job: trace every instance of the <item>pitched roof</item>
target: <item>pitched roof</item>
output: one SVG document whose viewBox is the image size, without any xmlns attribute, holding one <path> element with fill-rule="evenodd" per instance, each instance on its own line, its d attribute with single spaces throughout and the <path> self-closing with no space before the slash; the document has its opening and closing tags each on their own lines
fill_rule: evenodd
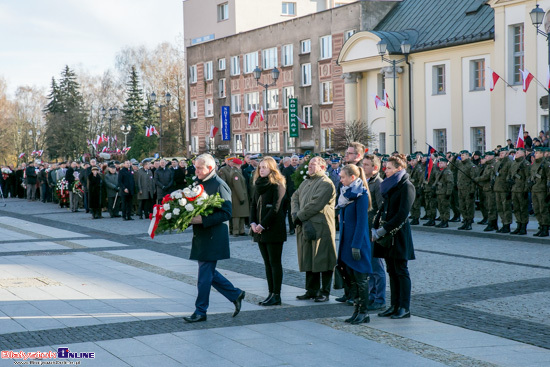
<svg viewBox="0 0 550 367">
<path fill-rule="evenodd" d="M 371 31 L 387 41 L 389 53 L 400 52 L 398 41 L 408 37 L 411 44 L 411 52 L 415 52 L 453 46 L 475 42 L 494 39 L 494 10 L 487 4 L 488 0 L 404 0 L 395 6 L 392 11 Z M 392 43 L 391 37 L 395 38 Z"/>
</svg>

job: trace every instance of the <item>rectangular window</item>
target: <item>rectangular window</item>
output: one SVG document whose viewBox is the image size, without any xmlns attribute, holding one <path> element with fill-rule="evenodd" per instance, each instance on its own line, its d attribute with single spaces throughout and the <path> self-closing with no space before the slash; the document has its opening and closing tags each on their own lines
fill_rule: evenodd
<svg viewBox="0 0 550 367">
<path fill-rule="evenodd" d="M 309 39 L 305 40 L 302 40 L 300 44 L 301 46 L 300 50 L 301 54 L 306 54 L 311 52 L 311 40 Z"/>
<path fill-rule="evenodd" d="M 272 48 L 266 49 L 262 51 L 262 61 L 263 69 L 266 70 L 270 70 L 276 67 L 277 65 L 277 49 L 278 48 L 274 47 Z"/>
<path fill-rule="evenodd" d="M 220 79 L 219 80 L 219 90 L 218 88 L 219 95 L 218 93 L 219 98 L 225 98 L 226 96 L 226 91 L 225 93 L 226 87 L 226 79 L 224 78 Z"/>
<path fill-rule="evenodd" d="M 470 61 L 470 91 L 476 91 L 485 90 L 485 59 L 480 59 L 478 60 L 474 60 Z"/>
<path fill-rule="evenodd" d="M 282 15 L 287 15 L 292 16 L 296 15 L 296 4 L 293 2 L 283 2 L 282 5 Z"/>
<path fill-rule="evenodd" d="M 379 153 L 382 154 L 386 154 L 386 133 L 382 132 L 383 133 L 379 133 Z"/>
<path fill-rule="evenodd" d="M 515 145 L 517 142 L 517 137 L 518 137 L 521 125 L 509 125 L 509 130 L 510 134 L 509 135 L 511 138 L 513 144 Z"/>
<path fill-rule="evenodd" d="M 541 115 L 541 130 L 543 130 L 546 132 L 548 132 L 550 130 L 550 126 L 549 117 L 548 115 Z"/>
<path fill-rule="evenodd" d="M 328 104 L 333 102 L 333 94 L 332 81 L 327 81 L 329 82 L 321 82 L 320 85 L 320 103 L 323 104 Z"/>
<path fill-rule="evenodd" d="M 432 73 L 432 77 L 433 89 L 432 94 L 435 95 L 439 95 L 446 94 L 445 75 L 445 65 L 436 65 L 438 66 L 433 66 Z"/>
<path fill-rule="evenodd" d="M 282 100 L 283 108 L 288 108 L 288 102 L 289 98 L 294 98 L 294 87 L 292 86 L 288 87 L 283 87 L 282 90 Z"/>
<path fill-rule="evenodd" d="M 329 35 L 320 38 L 320 59 L 327 59 L 332 57 L 332 37 L 333 36 Z"/>
<path fill-rule="evenodd" d="M 524 70 L 524 24 L 519 24 L 512 26 L 512 63 L 513 67 L 512 71 L 513 77 L 513 84 L 522 84 L 522 78 L 519 69 Z"/>
<path fill-rule="evenodd" d="M 447 138 L 446 129 L 434 129 L 433 133 L 434 135 L 433 142 L 434 140 L 434 148 L 438 151 L 445 153 L 447 152 Z"/>
<path fill-rule="evenodd" d="M 285 152 L 287 153 L 291 153 L 295 152 L 296 142 L 296 138 L 292 137 L 289 137 L 289 135 L 287 131 L 285 131 L 284 130 L 283 135 L 285 146 Z"/>
<path fill-rule="evenodd" d="M 260 133 L 250 133 L 252 134 L 247 134 L 246 145 L 247 149 L 247 153 L 260 153 Z"/>
<path fill-rule="evenodd" d="M 301 85 L 304 86 L 310 86 L 311 84 L 311 64 L 309 63 L 305 64 L 302 64 L 301 67 L 302 74 L 301 77 Z"/>
<path fill-rule="evenodd" d="M 279 133 L 277 132 L 273 132 L 269 133 L 269 151 L 270 153 L 275 152 L 279 152 L 280 150 L 279 137 Z"/>
<path fill-rule="evenodd" d="M 289 66 L 293 65 L 293 46 L 292 44 L 282 45 L 282 66 Z"/>
<path fill-rule="evenodd" d="M 197 67 L 196 65 L 192 65 L 190 68 L 189 73 L 189 83 L 196 83 L 197 81 Z"/>
<path fill-rule="evenodd" d="M 205 117 L 212 117 L 213 115 L 213 99 L 211 98 L 206 98 L 205 101 Z"/>
<path fill-rule="evenodd" d="M 344 42 L 348 40 L 352 35 L 356 33 L 356 31 L 354 30 L 349 30 L 344 32 Z"/>
<path fill-rule="evenodd" d="M 259 94 L 258 92 L 255 92 L 251 93 L 246 93 L 244 96 L 244 112 L 248 113 L 249 112 L 255 110 L 253 111 L 258 111 L 259 107 Z"/>
<path fill-rule="evenodd" d="M 207 143 L 206 150 L 210 152 L 214 150 L 215 150 L 215 138 L 208 137 L 204 140 L 206 140 L 206 145 Z"/>
<path fill-rule="evenodd" d="M 208 81 L 213 79 L 213 68 L 212 61 L 209 61 L 204 63 L 204 70 L 205 80 L 207 80 Z"/>
<path fill-rule="evenodd" d="M 333 141 L 334 129 L 332 128 L 329 128 L 325 129 L 321 129 L 321 138 L 322 136 L 321 143 L 321 149 L 322 151 L 326 151 L 328 149 L 332 149 L 333 147 Z"/>
<path fill-rule="evenodd" d="M 232 56 L 231 59 L 231 73 L 230 71 L 231 76 L 240 75 L 240 57 L 238 56 Z"/>
<path fill-rule="evenodd" d="M 197 102 L 196 100 L 192 100 L 191 102 L 190 113 L 190 117 L 193 118 L 197 118 L 198 110 L 197 106 Z"/>
<path fill-rule="evenodd" d="M 486 145 L 485 140 L 485 127 L 472 127 L 471 130 L 471 151 L 479 151 L 484 154 Z"/>
<path fill-rule="evenodd" d="M 197 154 L 199 151 L 199 137 L 197 136 L 192 136 L 191 143 L 192 153 Z"/>
<path fill-rule="evenodd" d="M 385 85 L 385 78 L 384 73 L 380 73 L 378 74 L 377 75 L 377 96 L 384 100 L 385 96 L 384 97 Z"/>
<path fill-rule="evenodd" d="M 229 18 L 229 14 L 228 3 L 225 3 L 217 5 L 217 16 L 218 22 L 226 20 Z"/>
<path fill-rule="evenodd" d="M 226 70 L 226 60 L 225 58 L 221 58 L 219 59 L 218 60 L 218 70 L 221 71 Z"/>
<path fill-rule="evenodd" d="M 234 134 L 233 137 L 234 146 L 233 148 L 235 153 L 243 152 L 243 144 L 242 135 L 240 134 Z"/>
<path fill-rule="evenodd" d="M 269 89 L 267 92 L 267 96 L 266 103 L 264 103 L 264 109 L 267 110 L 275 110 L 279 108 L 279 90 L 277 89 Z"/>
<path fill-rule="evenodd" d="M 249 53 L 244 55 L 244 73 L 247 74 L 252 73 L 254 69 L 258 66 L 258 52 L 252 52 L 254 53 Z"/>
<path fill-rule="evenodd" d="M 306 123 L 308 127 L 312 127 L 312 106 L 310 105 L 308 106 L 303 106 L 303 119 L 305 123 Z"/>
<path fill-rule="evenodd" d="M 241 95 L 239 94 L 235 94 L 231 96 L 231 108 L 232 114 L 236 114 L 241 113 Z"/>
</svg>

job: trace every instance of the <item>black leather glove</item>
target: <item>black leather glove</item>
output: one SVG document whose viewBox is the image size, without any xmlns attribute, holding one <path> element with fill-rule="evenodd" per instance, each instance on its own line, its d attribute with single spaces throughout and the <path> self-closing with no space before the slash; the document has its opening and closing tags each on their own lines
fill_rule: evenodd
<svg viewBox="0 0 550 367">
<path fill-rule="evenodd" d="M 361 260 L 361 258 L 360 249 L 356 248 L 352 248 L 352 256 L 355 261 L 357 261 Z"/>
<path fill-rule="evenodd" d="M 239 201 L 240 205 L 243 205 L 245 202 L 245 200 L 241 200 Z"/>
<path fill-rule="evenodd" d="M 296 219 L 294 221 L 295 226 L 302 226 L 303 223 L 302 222 L 297 216 Z"/>
</svg>

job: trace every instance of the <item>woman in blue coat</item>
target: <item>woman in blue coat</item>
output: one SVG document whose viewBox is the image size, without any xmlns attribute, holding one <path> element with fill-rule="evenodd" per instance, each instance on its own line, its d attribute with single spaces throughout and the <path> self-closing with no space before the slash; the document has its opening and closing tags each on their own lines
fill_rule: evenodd
<svg viewBox="0 0 550 367">
<path fill-rule="evenodd" d="M 340 211 L 340 239 L 338 257 L 338 266 L 346 283 L 349 287 L 351 294 L 355 294 L 355 309 L 353 315 L 344 321 L 354 324 L 368 323 L 370 320 L 367 309 L 368 297 L 368 274 L 372 273 L 371 260 L 371 250 L 370 233 L 368 223 L 368 212 L 371 206 L 370 201 L 370 194 L 364 172 L 361 167 L 351 164 L 344 167 L 340 173 L 340 180 L 342 185 L 337 207 Z"/>
</svg>

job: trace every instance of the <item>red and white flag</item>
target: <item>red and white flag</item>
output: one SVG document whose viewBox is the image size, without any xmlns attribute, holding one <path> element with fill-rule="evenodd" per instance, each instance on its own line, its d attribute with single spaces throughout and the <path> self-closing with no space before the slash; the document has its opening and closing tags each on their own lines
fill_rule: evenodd
<svg viewBox="0 0 550 367">
<path fill-rule="evenodd" d="M 490 68 L 488 66 L 487 71 L 487 73 L 489 77 L 489 85 L 490 91 L 493 91 L 497 82 L 500 78 L 500 76 Z"/>
<path fill-rule="evenodd" d="M 250 111 L 249 116 L 248 123 L 249 127 L 254 121 L 257 115 L 257 112 L 253 110 L 254 111 Z"/>
<path fill-rule="evenodd" d="M 264 121 L 264 110 L 262 105 L 260 112 L 260 122 Z"/>
<path fill-rule="evenodd" d="M 299 121 L 303 128 L 307 129 L 308 128 L 308 124 L 302 119 L 297 115 L 296 116 L 297 120 Z"/>
<path fill-rule="evenodd" d="M 150 127 L 146 127 L 145 135 L 146 137 L 150 137 L 151 135 Z"/>
<path fill-rule="evenodd" d="M 20 159 L 24 157 L 25 155 L 25 153 L 21 153 L 18 157 Z"/>
<path fill-rule="evenodd" d="M 219 129 L 216 126 L 212 125 L 210 131 L 210 138 L 214 138 L 216 134 Z"/>
<path fill-rule="evenodd" d="M 385 99 L 384 100 L 386 108 L 390 109 L 389 100 L 389 96 L 386 90 L 384 90 L 384 95 Z"/>
<path fill-rule="evenodd" d="M 384 101 L 378 97 L 376 94 L 374 98 L 375 100 L 375 106 L 377 110 L 378 108 L 379 107 L 384 107 L 386 105 L 385 101 Z"/>
<path fill-rule="evenodd" d="M 96 142 L 97 145 L 101 144 L 103 142 L 102 137 L 103 136 L 97 135 Z"/>
<path fill-rule="evenodd" d="M 109 141 L 109 137 L 108 137 L 104 134 L 102 134 L 102 138 L 103 142 L 107 142 Z"/>
<path fill-rule="evenodd" d="M 523 125 L 520 125 L 520 129 L 518 135 L 517 141 L 516 144 L 516 148 L 525 148 L 525 146 L 523 136 Z"/>
<path fill-rule="evenodd" d="M 38 156 L 40 156 L 40 158 L 43 154 L 43 150 L 38 150 L 40 151 L 37 151 Z"/>
<path fill-rule="evenodd" d="M 526 92 L 527 92 L 528 89 L 531 82 L 534 78 L 533 74 L 532 74 L 526 69 L 523 70 L 519 69 L 520 73 L 522 74 L 523 84 L 523 91 Z"/>
<path fill-rule="evenodd" d="M 150 126 L 151 134 L 151 135 L 154 134 L 159 135 L 158 131 L 156 129 L 153 125 Z"/>
<path fill-rule="evenodd" d="M 108 148 L 106 145 L 102 150 L 102 152 L 106 152 Z"/>
<path fill-rule="evenodd" d="M 33 150 L 31 153 L 31 156 L 33 156 L 37 154 L 37 151 Z"/>
</svg>

